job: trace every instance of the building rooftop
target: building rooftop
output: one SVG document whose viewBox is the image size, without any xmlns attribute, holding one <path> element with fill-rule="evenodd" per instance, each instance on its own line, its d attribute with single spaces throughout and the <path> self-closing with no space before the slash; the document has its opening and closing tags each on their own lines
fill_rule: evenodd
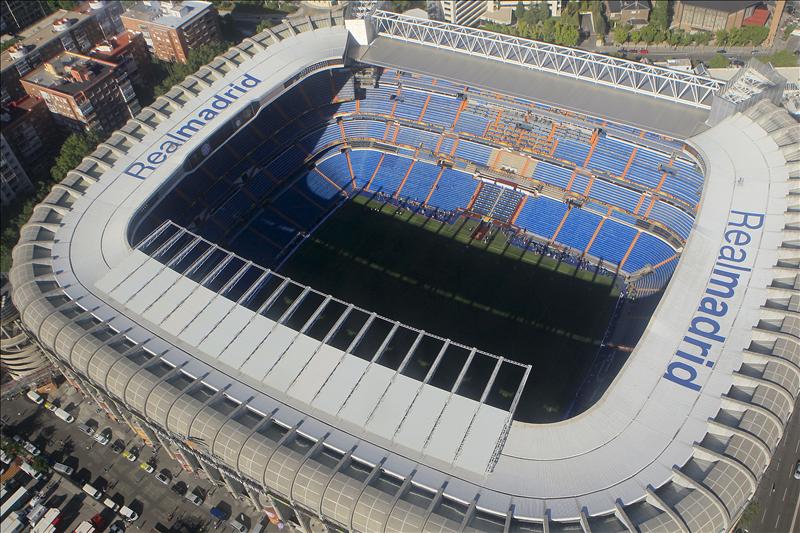
<svg viewBox="0 0 800 533">
<path fill-rule="evenodd" d="M 62 9 L 42 19 L 19 33 L 22 40 L 4 51 L 0 57 L 0 65 L 4 69 L 42 45 L 59 36 L 64 31 L 70 27 L 78 24 L 92 16 L 90 13 L 81 13 Z"/>
<path fill-rule="evenodd" d="M 760 3 L 760 0 L 728 0 L 724 1 L 714 0 L 682 0 L 683 4 L 701 8 L 730 13 L 742 10 L 752 5 Z"/>
<path fill-rule="evenodd" d="M 650 9 L 651 5 L 649 0 L 606 0 L 607 10 L 612 13 L 619 13 L 624 10 L 637 10 Z"/>
<path fill-rule="evenodd" d="M 41 86 L 57 90 L 62 93 L 73 95 L 86 90 L 98 80 L 113 70 L 113 66 L 105 62 L 69 52 L 64 52 L 53 58 L 23 77 L 23 80 Z"/>
<path fill-rule="evenodd" d="M 171 1 L 146 0 L 134 5 L 125 11 L 124 17 L 157 24 L 172 28 L 179 28 L 198 16 L 211 6 L 210 2 L 197 0 Z"/>
<path fill-rule="evenodd" d="M 4 105 L 0 111 L 0 124 L 4 127 L 9 126 L 19 119 L 24 116 L 38 105 L 42 104 L 43 100 L 40 98 L 33 96 L 25 96 L 25 97 L 10 103 L 9 105 Z"/>
<path fill-rule="evenodd" d="M 127 30 L 119 34 L 97 44 L 89 51 L 89 55 L 96 58 L 109 61 L 113 61 L 130 46 L 134 39 L 139 33 Z"/>
</svg>

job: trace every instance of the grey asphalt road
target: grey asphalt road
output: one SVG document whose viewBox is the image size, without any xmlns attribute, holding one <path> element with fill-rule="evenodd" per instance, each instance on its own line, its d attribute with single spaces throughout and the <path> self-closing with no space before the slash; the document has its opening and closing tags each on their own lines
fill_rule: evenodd
<svg viewBox="0 0 800 533">
<path fill-rule="evenodd" d="M 800 533 L 800 480 L 794 479 L 793 474 L 796 464 L 800 458 L 800 415 L 796 404 L 793 415 L 788 424 L 787 429 L 757 490 L 754 499 L 759 505 L 759 514 L 751 523 L 748 529 L 751 533 Z"/>
<path fill-rule="evenodd" d="M 105 491 L 106 495 L 119 503 L 124 503 L 140 514 L 140 518 L 133 524 L 128 526 L 128 531 L 150 531 L 157 521 L 167 526 L 184 517 L 190 517 L 213 528 L 216 521 L 209 514 L 211 507 L 222 504 L 230 507 L 232 517 L 243 511 L 253 524 L 260 518 L 252 510 L 234 498 L 223 488 L 218 488 L 206 480 L 181 470 L 177 462 L 171 460 L 164 451 L 156 455 L 152 450 L 144 446 L 126 426 L 115 424 L 97 412 L 89 401 L 82 401 L 80 396 L 73 392 L 68 398 L 62 398 L 61 404 L 77 417 L 74 424 L 66 424 L 44 409 L 33 404 L 23 396 L 3 402 L 3 415 L 4 429 L 9 428 L 31 441 L 53 459 L 74 467 L 75 471 L 69 479 L 62 479 L 60 486 L 72 485 L 72 493 L 56 501 L 69 504 L 68 515 L 74 526 L 104 509 L 100 503 L 85 497 L 79 487 L 88 482 Z M 112 450 L 111 445 L 103 446 L 77 430 L 77 424 L 91 418 L 98 422 L 100 428 L 110 428 L 112 432 L 111 442 L 120 439 L 126 443 L 126 450 L 135 445 L 140 451 L 140 457 L 132 463 Z M 198 488 L 207 495 L 202 506 L 197 507 L 169 488 L 177 482 L 184 482 L 190 490 Z M 153 460 L 157 472 L 167 469 L 173 478 L 170 486 L 163 484 L 139 467 L 140 463 Z M 222 524 L 215 531 L 219 533 L 234 531 L 230 526 Z M 53 472 L 54 481 L 62 476 Z M 110 519 L 116 519 L 112 513 L 107 513 Z"/>
</svg>

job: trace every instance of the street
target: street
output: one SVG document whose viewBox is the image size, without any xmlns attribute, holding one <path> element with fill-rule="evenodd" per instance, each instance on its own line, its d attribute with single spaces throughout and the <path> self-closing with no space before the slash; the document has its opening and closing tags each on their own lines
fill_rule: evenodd
<svg viewBox="0 0 800 533">
<path fill-rule="evenodd" d="M 170 527 L 179 522 L 189 525 L 192 530 L 205 526 L 212 528 L 218 525 L 218 532 L 234 531 L 229 525 L 218 524 L 208 511 L 216 506 L 229 512 L 232 518 L 243 512 L 247 517 L 251 528 L 262 518 L 243 502 L 239 502 L 224 489 L 216 487 L 208 480 L 186 472 L 164 452 L 157 453 L 143 444 L 127 426 L 114 423 L 65 383 L 55 395 L 50 395 L 51 400 L 60 396 L 57 402 L 75 416 L 76 422 L 67 424 L 42 407 L 34 404 L 23 395 L 3 402 L 4 435 L 19 434 L 39 447 L 44 454 L 75 469 L 69 478 L 52 471 L 51 483 L 61 480 L 57 489 L 48 499 L 62 509 L 64 531 L 72 531 L 76 525 L 102 511 L 109 524 L 121 518 L 83 492 L 80 487 L 89 482 L 116 502 L 126 505 L 140 515 L 139 520 L 127 525 L 128 531 L 149 531 L 157 522 Z M 95 421 L 98 431 L 110 427 L 113 436 L 105 447 L 78 430 L 77 425 L 88 421 Z M 176 483 L 185 485 L 187 492 L 194 492 L 204 495 L 204 501 L 199 508 L 171 489 Z M 139 450 L 140 456 L 132 462 L 112 450 L 111 445 L 118 439 L 124 442 L 126 451 L 134 446 Z M 157 480 L 155 474 L 168 470 L 171 481 L 168 486 Z M 155 472 L 151 475 L 141 468 L 139 463 L 149 463 L 155 467 Z"/>
<path fill-rule="evenodd" d="M 754 499 L 759 505 L 759 513 L 752 521 L 747 529 L 752 533 L 800 533 L 800 516 L 798 516 L 800 507 L 800 480 L 794 479 L 793 475 L 796 463 L 800 458 L 800 416 L 796 406 L 785 433 L 757 490 Z"/>
</svg>

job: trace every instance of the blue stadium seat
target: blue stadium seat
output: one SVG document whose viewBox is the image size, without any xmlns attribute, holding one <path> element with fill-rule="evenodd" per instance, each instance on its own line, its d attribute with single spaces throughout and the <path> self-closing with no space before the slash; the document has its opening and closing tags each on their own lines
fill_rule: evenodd
<svg viewBox="0 0 800 533">
<path fill-rule="evenodd" d="M 581 253 L 585 250 L 601 219 L 601 217 L 593 213 L 577 208 L 572 208 L 564 224 L 556 237 L 557 242 L 573 248 Z"/>
<path fill-rule="evenodd" d="M 634 228 L 625 225 L 610 219 L 606 219 L 591 246 L 588 253 L 603 260 L 619 265 L 637 232 Z"/>
<path fill-rule="evenodd" d="M 445 168 L 428 202 L 428 205 L 451 211 L 466 208 L 477 186 L 477 181 L 469 174 L 452 169 Z"/>
<path fill-rule="evenodd" d="M 537 197 L 529 197 L 522 209 L 516 221 L 516 225 L 530 232 L 546 239 L 550 239 L 560 223 L 567 209 L 566 204 L 544 196 Z"/>
<path fill-rule="evenodd" d="M 390 154 L 386 154 L 383 162 L 377 174 L 370 185 L 370 190 L 376 192 L 380 191 L 391 195 L 396 191 L 403 179 L 412 161 L 411 159 Z"/>
</svg>

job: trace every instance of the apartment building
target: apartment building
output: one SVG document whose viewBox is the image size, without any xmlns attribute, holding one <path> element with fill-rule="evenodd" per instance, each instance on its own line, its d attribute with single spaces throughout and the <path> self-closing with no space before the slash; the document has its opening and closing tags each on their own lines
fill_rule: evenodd
<svg viewBox="0 0 800 533">
<path fill-rule="evenodd" d="M 0 126 L 7 143 L 28 175 L 35 175 L 39 172 L 46 171 L 41 166 L 46 165 L 52 154 L 58 149 L 58 141 L 61 136 L 43 99 L 30 96 L 21 99 L 3 107 L 0 111 Z"/>
<path fill-rule="evenodd" d="M 98 44 L 87 54 L 93 58 L 111 62 L 125 69 L 132 84 L 143 85 L 150 82 L 151 75 L 150 68 L 150 58 L 144 38 L 142 33 L 126 30 Z"/>
<path fill-rule="evenodd" d="M 466 26 L 478 26 L 483 16 L 487 9 L 487 2 L 484 0 L 440 0 L 440 11 L 445 21 L 451 23 Z"/>
<path fill-rule="evenodd" d="M 121 20 L 121 16 L 124 12 L 124 8 L 119 0 L 93 0 L 86 1 L 78 5 L 75 10 L 83 13 L 92 14 L 96 19 L 105 39 L 109 38 L 122 32 L 124 28 Z"/>
<path fill-rule="evenodd" d="M 27 93 L 33 96 L 43 98 L 54 118 L 55 122 L 68 131 L 80 132 L 93 130 L 107 134 L 120 127 L 131 117 L 136 115 L 141 109 L 128 77 L 126 69 L 114 63 L 69 52 L 65 52 L 53 58 L 24 77 L 21 82 Z"/>
<path fill-rule="evenodd" d="M 648 22 L 651 8 L 651 4 L 649 0 L 605 0 L 605 12 L 608 19 L 623 24 L 629 24 L 635 27 L 645 26 Z"/>
<path fill-rule="evenodd" d="M 0 103 L 6 104 L 23 97 L 25 92 L 20 83 L 20 78 L 51 58 L 64 51 L 85 52 L 104 37 L 95 16 L 90 12 L 84 13 L 64 10 L 60 10 L 19 33 L 21 40 L 4 51 L 0 55 Z"/>
<path fill-rule="evenodd" d="M 181 1 L 159 1 L 153 0 L 135 4 L 123 13 L 122 21 L 125 28 L 135 32 L 141 32 L 149 50 L 157 58 L 165 61 L 186 63 L 190 49 L 212 42 L 221 40 L 218 14 L 216 8 L 209 2 L 193 0 Z"/>
<path fill-rule="evenodd" d="M 10 205 L 20 196 L 25 196 L 33 191 L 33 186 L 27 174 L 8 143 L 3 133 L 0 133 L 0 206 L 5 207 Z"/>
<path fill-rule="evenodd" d="M 0 33 L 16 33 L 48 14 L 43 0 L 2 0 L 0 3 Z"/>
</svg>

